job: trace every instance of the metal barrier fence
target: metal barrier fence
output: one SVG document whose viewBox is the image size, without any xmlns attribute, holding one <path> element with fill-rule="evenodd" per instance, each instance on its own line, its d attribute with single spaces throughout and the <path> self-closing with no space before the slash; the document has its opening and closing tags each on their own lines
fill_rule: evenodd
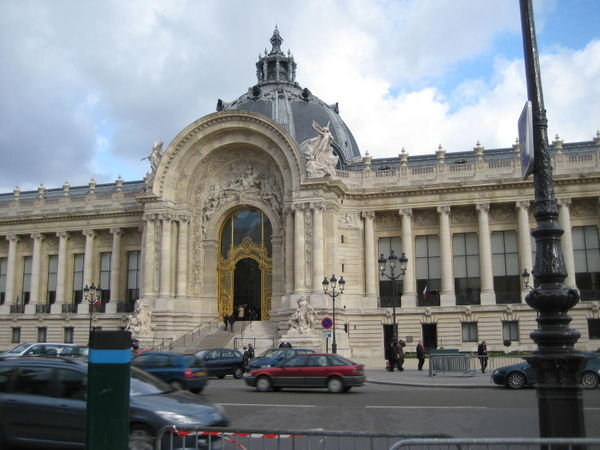
<svg viewBox="0 0 600 450">
<path fill-rule="evenodd" d="M 536 450 L 541 448 L 545 450 L 565 450 L 569 449 L 576 450 L 596 450 L 600 449 L 600 438 L 484 438 L 462 439 L 458 438 L 424 439 L 416 438 L 418 439 L 408 439 L 397 442 L 390 447 L 389 450 L 447 450 L 451 449 L 466 450 L 501 450 L 505 449 L 516 450 Z"/>
<path fill-rule="evenodd" d="M 178 426 L 176 427 L 165 427 L 159 431 L 155 446 L 155 450 L 174 450 L 183 448 L 187 450 L 197 449 L 220 450 L 253 450 L 257 449 L 270 450 L 387 450 L 397 443 L 413 439 L 425 438 L 429 439 L 440 438 L 448 438 L 447 435 L 434 434 L 398 433 L 380 433 L 318 430 L 282 430 L 278 431 L 255 429 L 241 429 L 217 427 L 200 427 Z"/>
<path fill-rule="evenodd" d="M 430 355 L 429 366 L 429 376 L 451 372 L 460 374 L 464 376 L 474 376 L 477 372 L 481 370 L 481 364 L 479 356 L 466 353 L 453 353 L 443 354 Z M 494 369 L 508 365 L 516 364 L 524 362 L 523 355 L 516 355 L 512 356 L 508 355 L 506 356 L 501 356 L 487 357 L 487 364 L 486 371 L 491 373 Z"/>
</svg>

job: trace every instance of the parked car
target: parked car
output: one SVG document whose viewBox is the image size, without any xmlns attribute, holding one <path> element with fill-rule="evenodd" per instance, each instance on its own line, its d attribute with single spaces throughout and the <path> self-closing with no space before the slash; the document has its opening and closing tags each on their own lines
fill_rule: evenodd
<svg viewBox="0 0 600 450">
<path fill-rule="evenodd" d="M 0 448 L 24 445 L 34 448 L 85 448 L 87 381 L 87 361 L 82 359 L 57 357 L 4 358 L 0 363 Z M 131 367 L 129 422 L 130 424 L 129 449 L 154 449 L 153 442 L 162 427 L 182 424 L 204 426 L 228 426 L 228 421 L 221 409 L 186 391 L 174 390 L 167 384 L 155 377 L 135 367 Z M 161 448 L 181 448 L 180 442 L 171 447 L 170 440 L 171 436 L 166 433 Z M 193 448 L 207 448 L 206 437 L 198 436 L 198 446 Z M 189 435 L 186 439 L 186 447 L 190 442 Z"/>
<path fill-rule="evenodd" d="M 0 357 L 29 356 L 55 356 L 60 355 L 65 348 L 70 347 L 75 347 L 75 344 L 59 343 L 23 343 L 4 353 L 0 353 Z"/>
<path fill-rule="evenodd" d="M 242 378 L 245 370 L 243 355 L 240 351 L 232 349 L 214 349 L 200 350 L 195 355 L 198 359 L 202 360 L 206 367 L 209 376 L 215 376 L 218 378 L 223 378 L 227 375 L 231 374 L 238 379 Z"/>
<path fill-rule="evenodd" d="M 272 367 L 277 365 L 284 361 L 289 359 L 297 354 L 314 353 L 314 350 L 310 349 L 290 348 L 272 348 L 266 350 L 258 356 L 250 360 L 246 369 L 249 370 L 265 367 Z"/>
<path fill-rule="evenodd" d="M 155 376 L 168 383 L 175 389 L 186 389 L 195 393 L 200 393 L 206 385 L 208 378 L 206 368 L 201 360 L 192 355 L 162 352 L 145 352 L 135 355 L 132 359 L 131 364 Z"/>
<path fill-rule="evenodd" d="M 534 385 L 537 381 L 537 376 L 535 370 L 525 361 L 521 363 L 502 367 L 494 370 L 491 376 L 494 383 L 514 389 L 520 389 L 526 386 Z M 585 353 L 592 358 L 588 360 L 584 368 L 580 373 L 580 381 L 583 388 L 588 389 L 594 389 L 599 385 L 600 377 L 600 357 L 594 353 Z"/>
<path fill-rule="evenodd" d="M 364 366 L 353 362 L 336 354 L 316 353 L 299 354 L 274 367 L 269 367 L 252 370 L 243 377 L 248 386 L 255 387 L 258 391 L 265 392 L 272 389 L 277 390 L 284 388 L 326 388 L 333 393 L 347 392 L 353 387 L 363 385 L 365 381 Z"/>
<path fill-rule="evenodd" d="M 83 357 L 87 357 L 89 353 L 89 349 L 88 346 L 78 345 L 74 345 L 72 346 L 66 347 L 61 351 L 60 356 Z"/>
</svg>

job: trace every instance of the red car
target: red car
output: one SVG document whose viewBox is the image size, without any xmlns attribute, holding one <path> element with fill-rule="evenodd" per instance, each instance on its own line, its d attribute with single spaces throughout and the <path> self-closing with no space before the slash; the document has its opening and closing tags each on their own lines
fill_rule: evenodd
<svg viewBox="0 0 600 450">
<path fill-rule="evenodd" d="M 333 393 L 347 392 L 353 387 L 363 385 L 365 381 L 364 366 L 353 362 L 336 354 L 312 353 L 296 355 L 274 367 L 268 367 L 252 370 L 243 377 L 248 386 L 255 387 L 258 391 L 265 392 L 272 389 L 277 391 L 283 388 L 326 388 Z"/>
</svg>

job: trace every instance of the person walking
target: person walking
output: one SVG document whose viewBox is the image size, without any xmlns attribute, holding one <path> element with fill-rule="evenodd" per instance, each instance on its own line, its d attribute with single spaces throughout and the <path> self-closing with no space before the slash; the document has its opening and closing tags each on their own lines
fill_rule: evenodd
<svg viewBox="0 0 600 450">
<path fill-rule="evenodd" d="M 226 313 L 223 317 L 224 326 L 224 330 L 226 331 L 228 327 L 228 319 L 229 317 Z"/>
<path fill-rule="evenodd" d="M 255 352 L 254 348 L 252 344 L 248 344 L 248 354 L 249 360 L 250 360 L 255 357 Z"/>
<path fill-rule="evenodd" d="M 393 341 L 389 353 L 389 371 L 394 371 L 395 367 L 398 367 L 398 370 L 401 371 L 403 370 L 402 366 L 403 362 L 403 352 L 402 348 L 397 341 Z"/>
<path fill-rule="evenodd" d="M 234 314 L 230 314 L 228 318 L 229 328 L 230 326 L 230 331 L 233 332 L 234 330 L 234 324 L 236 320 L 235 316 Z"/>
<path fill-rule="evenodd" d="M 487 366 L 488 360 L 488 355 L 486 341 L 482 341 L 478 346 L 477 351 L 480 362 L 481 368 L 481 372 L 484 373 Z"/>
<path fill-rule="evenodd" d="M 418 361 L 418 370 L 421 372 L 425 361 L 425 349 L 423 344 L 421 340 L 417 343 L 416 350 L 416 354 Z"/>
</svg>

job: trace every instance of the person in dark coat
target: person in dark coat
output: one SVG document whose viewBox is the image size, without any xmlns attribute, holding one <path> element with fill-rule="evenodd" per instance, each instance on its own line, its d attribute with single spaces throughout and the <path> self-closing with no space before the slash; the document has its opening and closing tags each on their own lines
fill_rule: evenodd
<svg viewBox="0 0 600 450">
<path fill-rule="evenodd" d="M 228 319 L 229 317 L 226 313 L 223 317 L 224 326 L 224 330 L 226 331 L 228 327 Z"/>
<path fill-rule="evenodd" d="M 228 318 L 229 328 L 230 326 L 230 331 L 233 332 L 234 322 L 235 324 L 236 319 L 234 314 L 230 314 Z"/>
<path fill-rule="evenodd" d="M 425 349 L 423 344 L 422 341 L 418 341 L 418 343 L 416 347 L 416 354 L 418 361 L 418 370 L 421 371 L 423 367 L 425 360 Z"/>
<path fill-rule="evenodd" d="M 480 360 L 481 370 L 482 373 L 485 373 L 485 370 L 487 366 L 488 361 L 488 357 L 487 346 L 485 341 L 482 341 L 478 346 L 477 350 L 478 356 Z"/>
<path fill-rule="evenodd" d="M 397 366 L 399 371 L 403 371 L 403 361 L 404 363 L 403 349 L 397 341 L 393 341 L 389 353 L 389 371 L 393 371 Z"/>
<path fill-rule="evenodd" d="M 250 360 L 255 357 L 255 352 L 254 348 L 252 344 L 248 344 L 248 350 L 247 348 L 248 354 L 249 360 Z"/>
</svg>

